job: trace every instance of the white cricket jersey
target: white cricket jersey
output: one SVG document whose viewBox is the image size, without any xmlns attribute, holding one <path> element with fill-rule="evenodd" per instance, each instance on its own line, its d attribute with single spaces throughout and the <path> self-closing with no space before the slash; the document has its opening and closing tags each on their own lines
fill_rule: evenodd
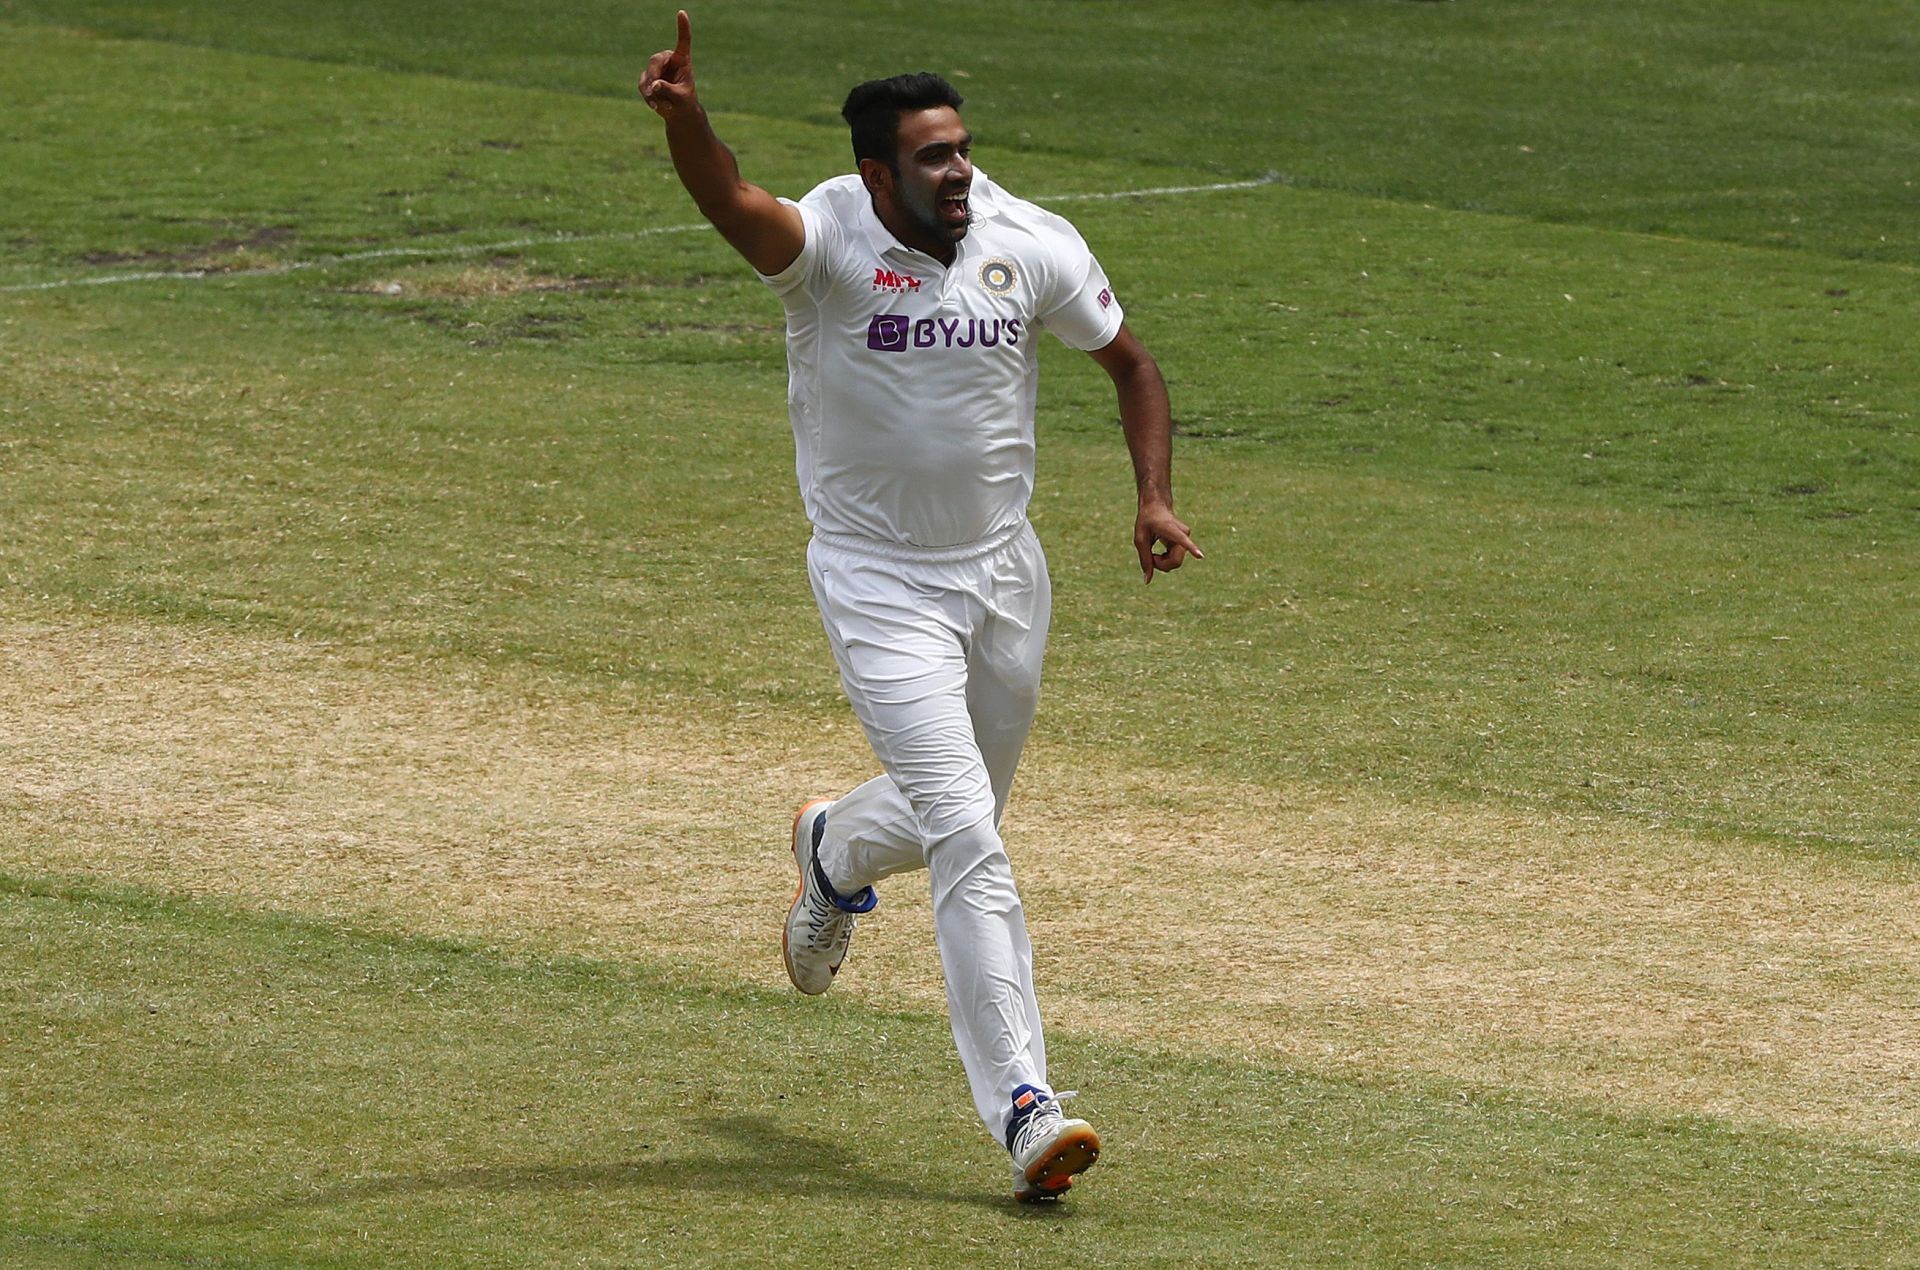
<svg viewBox="0 0 1920 1270">
<path fill-rule="evenodd" d="M 1001 190 L 976 168 L 968 199 L 975 221 L 949 267 L 897 241 L 881 223 L 857 174 L 824 181 L 796 204 L 806 227 L 802 253 L 784 272 L 763 279 L 781 296 L 786 311 L 790 415 L 796 441 L 798 479 L 807 516 L 819 531 L 917 548 L 958 547 L 1000 537 L 1022 523 L 1033 487 L 1038 328 L 1043 326 L 1071 347 L 1092 351 L 1111 343 L 1124 318 L 1104 273 L 1079 234 L 1065 219 Z"/>
</svg>

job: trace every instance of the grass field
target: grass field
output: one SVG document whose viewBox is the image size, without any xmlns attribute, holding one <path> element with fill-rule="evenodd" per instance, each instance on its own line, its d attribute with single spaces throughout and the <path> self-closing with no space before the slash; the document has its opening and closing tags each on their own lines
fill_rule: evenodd
<svg viewBox="0 0 1920 1270">
<path fill-rule="evenodd" d="M 791 807 L 868 774 L 804 585 L 777 306 L 692 212 L 631 83 L 673 16 L 607 3 L 0 0 L 0 1158 L 0 1260 L 10 1264 L 1131 1263 L 1912 1265 L 1920 1186 L 1920 671 L 1920 367 L 1915 364 L 1920 37 L 1908 4 L 1403 2 L 949 5 L 940 17 L 882 0 L 808 10 L 742 1 L 693 12 L 701 90 L 751 177 L 788 196 L 848 164 L 835 106 L 853 80 L 924 65 L 963 86 L 984 169 L 1071 216 L 1096 248 L 1175 393 L 1177 493 L 1209 559 L 1142 590 L 1130 548 L 1130 477 L 1104 375 L 1067 349 L 1045 349 L 1037 521 L 1057 582 L 1047 700 L 1006 826 L 1035 935 L 1055 1069 L 1110 1147 L 1068 1206 L 1032 1214 L 1004 1199 L 1004 1156 L 973 1122 L 945 1023 L 924 893 L 900 879 L 824 1001 L 787 990 L 776 950 Z"/>
</svg>

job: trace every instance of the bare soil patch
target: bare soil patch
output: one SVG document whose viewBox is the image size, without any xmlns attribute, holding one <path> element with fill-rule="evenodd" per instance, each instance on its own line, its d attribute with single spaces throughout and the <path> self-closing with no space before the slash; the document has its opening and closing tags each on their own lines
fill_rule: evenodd
<svg viewBox="0 0 1920 1270">
<path fill-rule="evenodd" d="M 1910 862 L 1806 855 L 1623 824 L 1259 786 L 1183 786 L 1175 791 L 1040 744 L 1029 761 L 1007 826 L 1042 968 L 1043 999 L 1054 1025 L 1388 1080 L 1458 1079 L 1612 1105 L 1822 1131 L 1887 1145 L 1920 1146 L 1920 868 Z M 703 975 L 781 985 L 776 929 L 792 885 L 784 829 L 801 797 L 843 789 L 868 772 L 858 733 L 707 705 L 639 715 L 566 685 L 398 663 L 376 652 L 140 623 L 0 621 L 0 868 L 21 874 L 80 873 L 396 928 L 674 962 Z M 924 892 L 911 877 L 894 880 L 862 929 L 836 991 L 937 1011 L 942 1000 Z"/>
<path fill-rule="evenodd" d="M 258 263 L 251 253 L 270 253 L 297 240 L 297 231 L 285 226 L 268 226 L 256 229 L 243 236 L 222 238 L 202 245 L 175 249 L 151 249 L 128 252 L 96 251 L 85 253 L 80 257 L 85 263 L 97 265 L 116 265 L 139 264 L 178 266 L 183 270 L 228 270 L 252 266 Z"/>
<path fill-rule="evenodd" d="M 511 260 L 499 260 L 461 266 L 426 266 L 360 282 L 340 289 L 349 293 L 460 300 L 488 299 L 533 293 L 574 292 L 617 289 L 627 284 L 617 279 L 588 277 L 565 277 L 534 272 Z"/>
</svg>

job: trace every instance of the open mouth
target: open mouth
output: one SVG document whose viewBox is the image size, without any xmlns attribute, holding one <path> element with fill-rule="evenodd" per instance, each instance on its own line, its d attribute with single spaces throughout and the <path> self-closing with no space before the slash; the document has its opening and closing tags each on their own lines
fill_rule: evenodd
<svg viewBox="0 0 1920 1270">
<path fill-rule="evenodd" d="M 939 205 L 941 218 L 951 224 L 966 224 L 969 218 L 969 190 L 962 190 L 942 196 Z"/>
</svg>

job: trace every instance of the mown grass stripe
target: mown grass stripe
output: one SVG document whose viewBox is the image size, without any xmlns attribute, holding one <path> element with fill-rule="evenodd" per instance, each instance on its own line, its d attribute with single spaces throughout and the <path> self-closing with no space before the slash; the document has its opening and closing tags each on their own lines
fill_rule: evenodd
<svg viewBox="0 0 1920 1270">
<path fill-rule="evenodd" d="M 33 1072 L 0 1149 L 0 1190 L 15 1218 L 5 1238 L 17 1248 L 73 1247 L 165 1257 L 370 1258 L 405 1265 L 478 1257 L 510 1265 L 616 1257 L 701 1261 L 737 1258 L 764 1238 L 829 1238 L 850 1202 L 920 1260 L 1040 1255 L 1070 1230 L 1078 1254 L 1104 1260 L 1454 1262 L 1516 1260 L 1593 1264 L 1724 1258 L 1867 1264 L 1898 1261 L 1898 1235 L 1920 1192 L 1920 1158 L 1781 1132 L 1740 1132 L 1703 1118 L 1611 1115 L 1440 1082 L 1340 1081 L 1270 1064 L 1209 1061 L 1082 1036 L 1055 1037 L 1055 1062 L 1088 1091 L 1082 1105 L 1109 1134 L 1109 1154 L 1066 1210 L 1033 1219 L 1001 1196 L 1003 1157 L 971 1120 L 940 1017 L 767 992 L 688 991 L 636 964 L 532 961 L 479 948 L 345 932 L 308 919 L 229 909 L 214 901 L 14 875 L 0 879 L 4 1064 Z"/>
<path fill-rule="evenodd" d="M 419 247 L 390 247 L 281 263 L 258 269 L 153 271 L 95 276 L 78 276 L 24 284 L 0 285 L 0 292 L 28 292 L 155 281 L 200 280 L 211 278 L 233 280 L 278 276 L 293 272 L 382 259 L 436 259 L 577 243 L 633 241 L 670 234 L 692 233 L 710 229 L 708 224 L 701 222 L 601 233 L 540 235 L 486 243 Z M 1253 189 L 1278 182 L 1277 176 L 1248 181 L 1154 187 L 1103 192 L 1042 195 L 1033 200 L 1042 204 L 1069 202 L 1158 198 Z"/>
</svg>

